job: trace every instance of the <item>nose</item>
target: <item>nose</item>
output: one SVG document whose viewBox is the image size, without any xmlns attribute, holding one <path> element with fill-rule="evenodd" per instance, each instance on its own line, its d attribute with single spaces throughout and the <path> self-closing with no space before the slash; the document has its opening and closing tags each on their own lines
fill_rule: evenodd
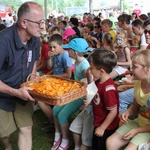
<svg viewBox="0 0 150 150">
<path fill-rule="evenodd" d="M 51 46 L 51 51 L 54 52 L 54 48 L 52 47 Z"/>
<path fill-rule="evenodd" d="M 44 23 L 40 25 L 40 29 L 44 29 L 45 25 Z"/>
</svg>

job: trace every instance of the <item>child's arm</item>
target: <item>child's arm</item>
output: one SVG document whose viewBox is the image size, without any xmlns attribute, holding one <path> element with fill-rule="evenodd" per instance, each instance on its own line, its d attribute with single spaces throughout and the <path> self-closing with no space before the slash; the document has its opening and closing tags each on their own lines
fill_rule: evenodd
<svg viewBox="0 0 150 150">
<path fill-rule="evenodd" d="M 87 78 L 87 84 L 91 84 L 89 83 L 93 82 L 93 77 L 90 70 L 90 66 L 88 69 L 83 71 L 82 73 L 83 73 L 84 78 Z"/>
<path fill-rule="evenodd" d="M 140 106 L 136 101 L 135 97 L 134 100 L 132 104 L 121 116 L 121 120 L 123 123 L 127 123 L 128 121 L 128 117 L 134 115 L 138 114 Z"/>
<path fill-rule="evenodd" d="M 131 60 L 130 54 L 130 50 L 127 46 L 125 49 L 125 52 L 127 60 L 126 62 L 117 62 L 117 65 L 122 66 L 122 65 L 126 65 L 130 66 L 132 61 Z"/>
<path fill-rule="evenodd" d="M 139 133 L 150 132 L 150 125 L 146 125 L 148 126 L 141 127 L 134 129 L 131 130 L 122 137 L 123 139 L 128 140 L 135 136 L 135 135 Z"/>
<path fill-rule="evenodd" d="M 52 70 L 48 72 L 47 75 L 52 75 L 54 71 L 54 69 L 50 69 Z"/>
<path fill-rule="evenodd" d="M 100 125 L 102 126 L 97 127 L 95 131 L 95 135 L 102 137 L 104 133 L 104 132 L 106 129 L 112 122 L 116 116 L 117 114 L 117 107 L 112 110 L 110 110 L 106 118 L 102 124 Z"/>
<path fill-rule="evenodd" d="M 72 75 L 72 71 L 71 67 L 67 68 L 66 67 L 65 73 L 60 75 L 56 75 L 63 78 L 70 79 Z"/>
</svg>

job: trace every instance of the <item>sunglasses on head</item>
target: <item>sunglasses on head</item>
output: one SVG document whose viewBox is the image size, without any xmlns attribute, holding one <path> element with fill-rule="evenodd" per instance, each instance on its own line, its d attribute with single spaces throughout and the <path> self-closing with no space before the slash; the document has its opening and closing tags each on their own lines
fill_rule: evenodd
<svg viewBox="0 0 150 150">
<path fill-rule="evenodd" d="M 144 33 L 147 34 L 147 32 L 150 36 L 150 30 L 146 30 L 145 28 Z"/>
</svg>

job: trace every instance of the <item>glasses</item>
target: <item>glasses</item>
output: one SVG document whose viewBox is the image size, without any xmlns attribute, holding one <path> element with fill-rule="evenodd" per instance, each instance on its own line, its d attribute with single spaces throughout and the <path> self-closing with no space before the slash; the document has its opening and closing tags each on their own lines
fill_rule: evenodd
<svg viewBox="0 0 150 150">
<path fill-rule="evenodd" d="M 27 21 L 38 24 L 39 28 L 45 23 L 45 20 L 44 19 L 40 21 L 33 21 L 28 19 L 24 19 Z"/>
<path fill-rule="evenodd" d="M 96 26 L 94 26 L 94 28 L 99 28 Z"/>
<path fill-rule="evenodd" d="M 147 32 L 150 36 L 150 30 L 146 30 L 145 28 L 144 33 L 147 34 Z"/>
</svg>

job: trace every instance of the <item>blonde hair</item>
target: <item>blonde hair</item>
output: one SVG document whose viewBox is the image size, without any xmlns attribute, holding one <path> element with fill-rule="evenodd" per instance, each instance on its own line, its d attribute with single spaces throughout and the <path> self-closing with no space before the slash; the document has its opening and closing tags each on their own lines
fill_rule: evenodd
<svg viewBox="0 0 150 150">
<path fill-rule="evenodd" d="M 48 43 L 49 38 L 49 34 L 42 34 L 42 32 L 40 37 L 43 44 L 44 43 Z"/>
<path fill-rule="evenodd" d="M 131 57 L 133 65 L 134 64 L 136 63 L 142 65 L 142 66 L 147 68 L 150 67 L 150 50 L 146 49 L 148 50 L 140 50 L 133 53 L 132 53 Z"/>
<path fill-rule="evenodd" d="M 112 25 L 112 21 L 108 19 L 105 19 L 101 21 L 101 25 L 107 25 L 111 28 L 113 24 Z"/>
<path fill-rule="evenodd" d="M 126 30 L 122 30 L 118 32 L 117 31 L 117 36 L 120 36 L 124 38 L 128 38 L 128 35 Z"/>
</svg>

